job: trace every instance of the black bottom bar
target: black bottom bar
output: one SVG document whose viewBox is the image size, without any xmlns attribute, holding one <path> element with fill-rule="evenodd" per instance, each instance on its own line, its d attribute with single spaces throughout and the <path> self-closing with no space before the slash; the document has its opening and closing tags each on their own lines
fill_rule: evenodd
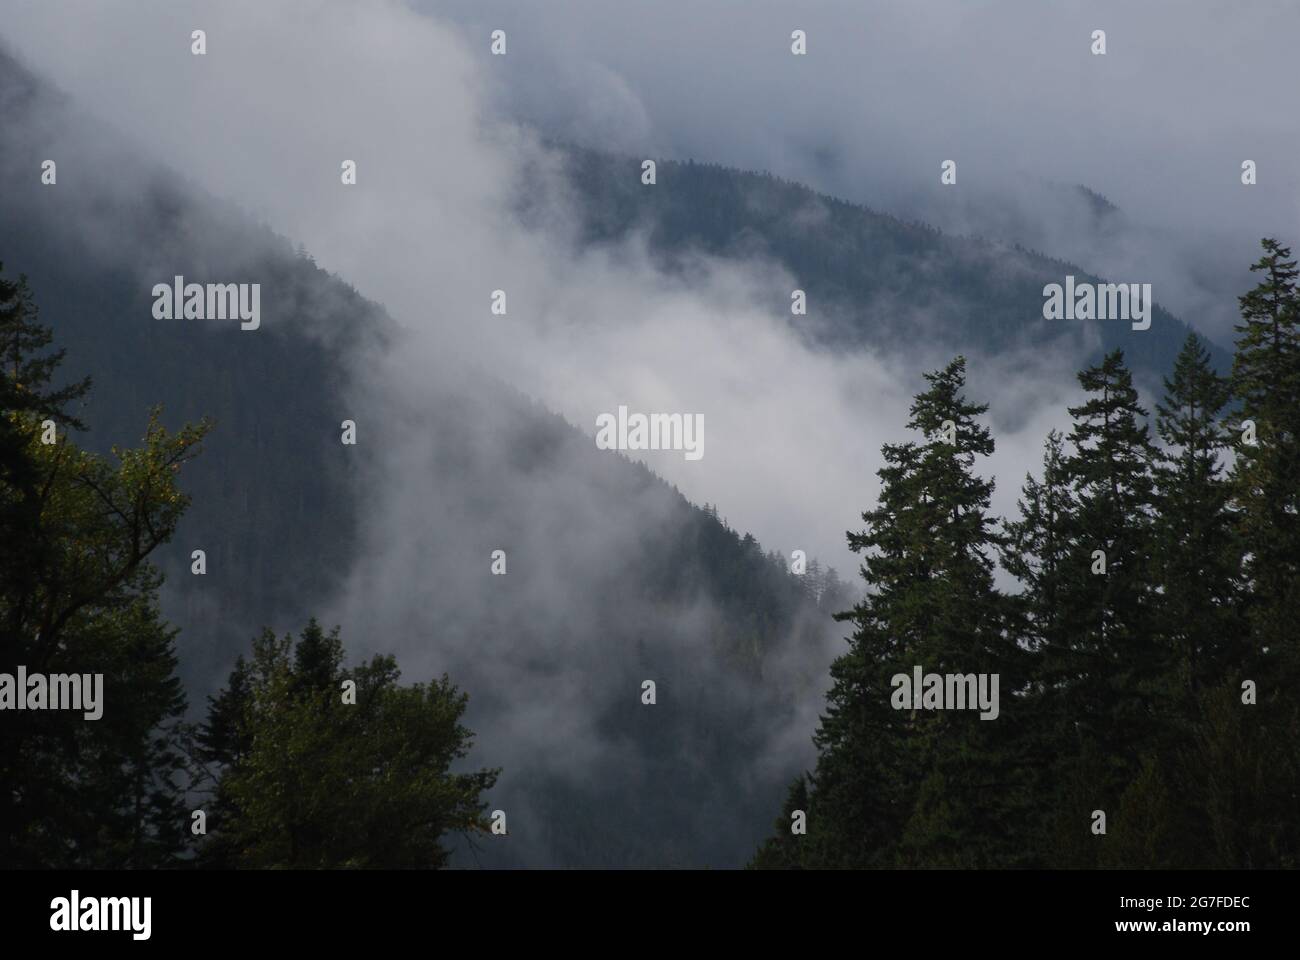
<svg viewBox="0 0 1300 960">
<path fill-rule="evenodd" d="M 1300 877 L 1296 872 L 982 872 L 928 871 L 782 873 L 709 871 L 615 872 L 575 871 L 315 872 L 98 872 L 0 872 L 2 929 L 6 944 L 75 939 L 82 948 L 133 942 L 144 926 L 143 899 L 137 912 L 127 912 L 127 902 L 100 898 L 149 898 L 148 942 L 179 945 L 247 945 L 261 942 L 339 945 L 415 942 L 449 947 L 467 937 L 488 949 L 509 941 L 575 944 L 681 944 L 680 936 L 711 941 L 793 941 L 809 946 L 850 929 L 862 947 L 903 936 L 912 956 L 951 944 L 973 947 L 1032 936 L 1060 946 L 1098 942 L 1185 946 L 1194 941 L 1225 948 L 1294 935 Z M 115 931 L 52 930 L 51 921 L 70 928 L 74 889 L 81 922 L 126 927 Z"/>
</svg>

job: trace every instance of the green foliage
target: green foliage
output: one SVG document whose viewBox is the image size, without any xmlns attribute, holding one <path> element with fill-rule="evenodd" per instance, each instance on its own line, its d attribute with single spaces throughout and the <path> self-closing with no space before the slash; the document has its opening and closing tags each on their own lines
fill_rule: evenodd
<svg viewBox="0 0 1300 960">
<path fill-rule="evenodd" d="M 473 736 L 459 721 L 468 700 L 445 676 L 428 684 L 399 685 L 399 671 L 393 657 L 378 656 L 357 668 L 345 668 L 338 630 L 326 634 L 313 619 L 295 642 L 267 631 L 254 640 L 250 659 L 238 663 L 225 689 L 210 701 L 208 720 L 198 736 L 204 759 L 217 768 L 211 835 L 201 854 L 204 862 L 218 866 L 305 868 L 370 867 L 411 868 L 443 866 L 448 855 L 440 840 L 449 832 L 471 834 L 488 829 L 481 793 L 495 784 L 497 770 L 453 774 L 449 768 L 467 755 Z"/>
<path fill-rule="evenodd" d="M 82 712 L 61 710 L 6 712 L 0 731 L 0 800 L 0 861 L 12 866 L 147 867 L 173 863 L 183 850 L 185 826 L 181 793 L 185 771 L 185 743 L 180 724 L 186 699 L 176 673 L 175 630 L 160 619 L 157 596 L 161 579 L 148 557 L 171 537 L 188 501 L 176 485 L 178 471 L 196 452 L 206 424 L 168 433 L 151 414 L 141 447 L 114 450 L 112 460 L 80 450 L 57 425 L 75 425 L 65 406 L 85 393 L 87 381 L 57 390 L 49 386 L 63 353 L 40 354 L 50 343 L 49 331 L 40 326 L 26 285 L 0 282 L 0 335 L 5 363 L 0 388 L 0 521 L 5 537 L 4 564 L 0 568 L 0 672 L 14 674 L 20 664 L 31 673 L 103 674 L 102 717 L 87 721 Z"/>
</svg>

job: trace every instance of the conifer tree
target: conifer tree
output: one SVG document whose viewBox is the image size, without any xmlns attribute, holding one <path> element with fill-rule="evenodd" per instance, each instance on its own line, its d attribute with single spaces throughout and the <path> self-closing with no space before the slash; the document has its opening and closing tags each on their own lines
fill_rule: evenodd
<svg viewBox="0 0 1300 960">
<path fill-rule="evenodd" d="M 1249 654 L 1243 666 L 1244 679 L 1256 684 L 1257 702 L 1252 708 L 1241 703 L 1241 690 L 1228 687 L 1226 702 L 1248 711 L 1242 718 L 1228 718 L 1221 705 L 1218 728 L 1237 740 L 1237 748 L 1269 771 L 1264 790 L 1252 797 L 1247 807 L 1255 832 L 1234 831 L 1234 848 L 1242 859 L 1255 866 L 1293 866 L 1300 862 L 1300 825 L 1293 813 L 1300 800 L 1300 761 L 1292 745 L 1300 738 L 1300 642 L 1295 629 L 1300 619 L 1300 292 L 1297 266 L 1289 248 L 1270 238 L 1262 239 L 1263 255 L 1250 269 L 1263 275 L 1258 286 L 1240 298 L 1241 313 L 1231 387 L 1238 406 L 1233 441 L 1236 458 L 1230 478 L 1233 510 L 1241 533 L 1244 574 L 1249 589 L 1245 612 L 1250 628 Z M 1220 740 L 1210 744 L 1222 756 L 1227 749 Z"/>
<path fill-rule="evenodd" d="M 1234 361 L 1232 390 L 1238 406 L 1234 445 L 1236 459 L 1232 475 L 1233 501 L 1239 517 L 1246 556 L 1246 572 L 1252 586 L 1249 613 L 1253 635 L 1252 669 L 1261 668 L 1266 660 L 1289 669 L 1295 665 L 1295 625 L 1300 617 L 1300 292 L 1297 288 L 1298 271 L 1290 249 L 1271 239 L 1264 239 L 1264 255 L 1250 268 L 1265 275 L 1256 288 L 1240 298 L 1242 321 Z M 1254 427 L 1254 440 L 1249 439 L 1249 425 Z"/>
<path fill-rule="evenodd" d="M 0 552 L 0 575 L 11 590 L 35 590 L 34 574 L 40 563 L 34 552 L 45 548 L 40 532 L 40 473 L 29 451 L 46 418 L 65 428 L 84 426 L 67 408 L 84 397 L 90 386 L 89 379 L 58 389 L 50 384 L 64 356 L 64 350 L 50 351 L 52 333 L 39 323 L 39 312 L 25 277 L 12 281 L 0 276 L 0 413 L 0 481 L 5 489 L 0 501 L 0 542 L 23 546 Z M 19 629 L 17 607 L 8 608 L 8 621 L 0 624 L 0 629 L 12 634 Z"/>
<path fill-rule="evenodd" d="M 1138 773 L 1143 756 L 1165 736 L 1170 720 L 1167 657 L 1156 634 L 1156 588 L 1152 561 L 1155 451 L 1146 425 L 1146 415 L 1119 349 L 1078 375 L 1088 399 L 1068 411 L 1074 419 L 1069 453 L 1060 466 L 1072 495 L 1062 525 L 1066 537 L 1056 594 L 1056 641 L 1043 644 L 1039 664 L 1043 722 L 1060 751 L 1053 777 L 1057 785 L 1079 784 L 1084 792 L 1061 795 L 1051 809 L 1056 817 L 1054 844 L 1085 851 L 1085 866 L 1098 845 L 1077 848 L 1063 840 L 1063 832 L 1072 837 L 1092 809 L 1108 810 L 1112 818 L 1125 789 Z"/>
<path fill-rule="evenodd" d="M 965 360 L 959 357 L 944 369 L 925 376 L 930 388 L 916 397 L 908 424 L 923 440 L 884 445 L 878 506 L 864 513 L 865 531 L 847 534 L 851 550 L 865 555 L 860 570 L 869 592 L 854 608 L 836 616 L 855 625 L 849 651 L 833 664 L 828 706 L 814 740 L 819 752 L 810 801 L 808 862 L 818 865 L 993 864 L 1016 859 L 1022 848 L 1015 841 L 1017 805 L 1023 796 L 1007 747 L 1009 720 L 982 721 L 977 711 L 914 711 L 893 709 L 893 677 L 920 664 L 927 673 L 1000 673 L 1004 710 L 1024 678 L 1019 652 L 1005 629 L 1005 603 L 993 586 L 991 553 L 998 539 L 987 511 L 993 485 L 974 473 L 976 458 L 991 455 L 994 441 L 977 419 L 987 409 L 964 399 Z"/>
<path fill-rule="evenodd" d="M 1030 677 L 1020 710 L 1023 715 L 1022 734 L 1018 742 L 1030 802 L 1025 825 L 1032 860 L 1036 866 L 1056 865 L 1059 861 L 1052 827 L 1063 787 L 1059 763 L 1061 723 L 1052 723 L 1053 693 L 1060 680 L 1043 669 L 1044 651 L 1066 647 L 1061 598 L 1074 550 L 1070 522 L 1078 509 L 1066 475 L 1064 441 L 1059 432 L 1051 429 L 1044 444 L 1041 481 L 1027 474 L 1018 504 L 1019 519 L 1005 523 L 1001 556 L 1003 567 L 1021 583 L 1021 592 L 1010 598 L 1012 632 L 1030 660 Z"/>
<path fill-rule="evenodd" d="M 1247 632 L 1241 613 L 1240 553 L 1232 516 L 1227 509 L 1229 491 L 1223 467 L 1230 436 L 1220 418 L 1228 399 L 1228 382 L 1214 371 L 1204 342 L 1190 334 L 1165 381 L 1165 396 L 1157 405 L 1157 431 L 1164 444 L 1155 467 L 1156 491 L 1151 575 L 1158 586 L 1156 636 L 1166 657 L 1164 682 L 1158 684 L 1170 711 L 1165 739 L 1150 745 L 1138 776 L 1126 787 L 1103 862 L 1120 866 L 1189 867 L 1209 864 L 1212 831 L 1205 804 L 1199 800 L 1210 790 L 1212 758 L 1197 748 L 1210 694 L 1228 678 L 1238 676 L 1247 653 Z"/>
<path fill-rule="evenodd" d="M 912 494 L 915 500 L 913 539 L 928 569 L 929 582 L 907 597 L 902 622 L 917 624 L 911 645 L 915 663 L 936 674 L 998 675 L 1000 710 L 997 720 L 983 720 L 977 711 L 946 709 L 915 714 L 907 744 L 908 766 L 923 773 L 909 820 L 900 839 L 899 861 L 907 864 L 982 867 L 1021 862 L 1027 851 L 1020 835 L 1027 801 L 1022 768 L 1013 755 L 1022 730 L 1016 704 L 1026 681 L 1024 655 L 1009 632 L 1007 599 L 993 586 L 993 557 L 1002 541 L 988 512 L 994 484 L 976 474 L 976 459 L 993 455 L 994 443 L 988 429 L 977 421 L 988 409 L 964 398 L 965 360 L 959 357 L 942 370 L 925 376 L 931 387 L 915 399 L 910 426 L 926 438 Z"/>
<path fill-rule="evenodd" d="M 12 282 L 0 275 L 0 363 L 4 375 L 0 379 L 0 409 L 41 418 L 48 417 L 63 425 L 83 429 L 84 425 L 67 408 L 72 402 L 82 399 L 90 389 L 90 377 L 56 388 L 50 383 L 66 355 L 64 349 L 50 350 L 53 333 L 39 322 L 39 312 L 25 275 Z"/>
<path fill-rule="evenodd" d="M 1165 398 L 1157 406 L 1157 432 L 1166 445 L 1156 469 L 1155 578 L 1162 588 L 1160 603 L 1160 633 L 1171 654 L 1179 716 L 1190 720 L 1195 714 L 1194 703 L 1204 689 L 1217 686 L 1246 659 L 1246 626 L 1240 615 L 1242 595 L 1241 558 L 1232 517 L 1227 508 L 1229 492 L 1223 469 L 1231 435 L 1219 418 L 1228 400 L 1228 382 L 1213 370 L 1205 344 L 1194 334 L 1189 335 L 1165 384 Z"/>
<path fill-rule="evenodd" d="M 1019 623 L 1016 633 L 1029 651 L 1038 652 L 1045 646 L 1062 643 L 1059 595 L 1071 544 L 1067 522 L 1075 510 L 1073 496 L 1065 476 L 1063 438 L 1056 430 L 1051 430 L 1044 445 L 1042 481 L 1027 474 L 1018 505 L 1020 518 L 1006 523 L 1001 557 L 1004 568 L 1023 585 L 1023 592 L 1013 600 Z"/>
</svg>

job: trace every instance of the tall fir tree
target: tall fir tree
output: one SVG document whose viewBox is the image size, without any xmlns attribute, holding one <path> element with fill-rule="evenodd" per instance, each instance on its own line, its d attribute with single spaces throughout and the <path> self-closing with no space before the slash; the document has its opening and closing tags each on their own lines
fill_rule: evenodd
<svg viewBox="0 0 1300 960">
<path fill-rule="evenodd" d="M 1248 653 L 1248 633 L 1242 613 L 1244 591 L 1239 540 L 1228 504 L 1229 492 L 1224 466 L 1231 437 L 1221 417 L 1228 400 L 1228 381 L 1213 369 L 1204 341 L 1190 333 L 1165 383 L 1165 396 L 1157 405 L 1157 432 L 1164 445 L 1155 468 L 1156 486 L 1152 575 L 1159 586 L 1157 634 L 1167 657 L 1162 691 L 1170 707 L 1169 732 L 1172 738 L 1148 752 L 1139 775 L 1122 797 L 1114 842 L 1108 847 L 1105 862 L 1126 866 L 1178 868 L 1212 865 L 1213 832 L 1209 809 L 1201 800 L 1210 791 L 1215 758 L 1199 748 L 1213 694 L 1228 678 L 1239 677 Z"/>
<path fill-rule="evenodd" d="M 1102 852 L 1098 844 L 1082 842 L 1093 810 L 1107 810 L 1112 821 L 1125 788 L 1138 776 L 1145 753 L 1157 747 L 1169 726 L 1171 705 L 1165 688 L 1168 658 L 1156 635 L 1157 592 L 1152 559 L 1154 536 L 1154 450 L 1146 423 L 1146 414 L 1119 349 L 1079 374 L 1080 384 L 1089 395 L 1083 404 L 1068 409 L 1074 421 L 1070 436 L 1070 451 L 1060 467 L 1070 493 L 1068 512 L 1061 518 L 1065 541 L 1056 593 L 1059 620 L 1056 641 L 1044 643 L 1038 660 L 1043 722 L 1057 743 L 1059 754 L 1052 776 L 1062 792 L 1054 802 L 1051 847 L 1062 851 L 1067 865 L 1091 866 Z"/>
<path fill-rule="evenodd" d="M 1024 719 L 1019 758 L 1026 772 L 1027 789 L 1033 800 L 1027 813 L 1025 827 L 1033 865 L 1043 866 L 1055 864 L 1059 855 L 1049 835 L 1058 792 L 1060 725 L 1051 723 L 1053 696 L 1058 681 L 1040 668 L 1045 649 L 1065 649 L 1066 639 L 1061 599 L 1074 551 L 1071 521 L 1078 509 L 1065 469 L 1066 456 L 1062 434 L 1051 429 L 1044 444 L 1041 480 L 1027 474 L 1018 504 L 1019 518 L 1005 524 L 1001 555 L 1003 568 L 1020 582 L 1022 590 L 1009 599 L 1012 630 L 1030 661 L 1030 677 L 1020 709 Z"/>
<path fill-rule="evenodd" d="M 1197 712 L 1194 705 L 1204 690 L 1222 683 L 1232 670 L 1247 660 L 1246 626 L 1240 615 L 1244 584 L 1241 572 L 1242 558 L 1233 518 L 1228 509 L 1230 491 L 1224 471 L 1231 435 L 1221 418 L 1229 398 L 1228 381 L 1213 370 L 1205 343 L 1191 333 L 1177 358 L 1171 376 L 1165 379 L 1165 397 L 1157 406 L 1157 431 L 1165 446 L 1156 469 L 1157 486 L 1153 574 L 1162 588 L 1160 599 L 1160 632 L 1170 650 L 1179 715 L 1189 719 Z"/>
<path fill-rule="evenodd" d="M 62 350 L 50 350 L 53 333 L 39 322 L 39 312 L 25 276 L 10 281 L 0 274 L 0 413 L 0 480 L 5 494 L 0 497 L 0 542 L 23 546 L 0 552 L 0 575 L 11 590 L 33 591 L 40 559 L 35 552 L 46 549 L 40 522 L 42 475 L 30 452 L 46 418 L 58 426 L 80 428 L 85 426 L 68 408 L 84 398 L 90 387 L 89 378 L 57 389 L 51 382 L 66 353 Z M 12 634 L 19 630 L 20 608 L 10 606 L 0 630 Z"/>
<path fill-rule="evenodd" d="M 1249 656 L 1244 666 L 1245 678 L 1255 685 L 1257 702 L 1239 719 L 1220 715 L 1219 729 L 1239 739 L 1237 748 L 1270 770 L 1264 791 L 1250 800 L 1251 820 L 1267 824 L 1252 834 L 1230 829 L 1236 854 L 1251 865 L 1295 865 L 1300 862 L 1300 823 L 1293 813 L 1300 804 L 1300 761 L 1294 749 L 1278 750 L 1280 744 L 1300 738 L 1300 640 L 1295 633 L 1300 617 L 1300 292 L 1297 265 L 1290 248 L 1269 237 L 1262 240 L 1263 255 L 1250 269 L 1263 275 L 1255 288 L 1240 298 L 1241 315 L 1233 367 L 1232 392 L 1237 405 L 1233 439 L 1235 459 L 1231 475 L 1232 504 L 1241 534 L 1245 576 L 1249 586 L 1246 614 L 1250 628 Z M 1241 691 L 1229 690 L 1240 706 Z"/>
<path fill-rule="evenodd" d="M 994 557 L 1003 540 L 989 511 L 994 484 L 976 473 L 976 461 L 994 453 L 992 434 L 978 420 L 989 409 L 964 398 L 965 360 L 959 357 L 942 370 L 925 376 L 930 388 L 916 397 L 909 426 L 926 438 L 910 494 L 915 497 L 909 543 L 919 546 L 929 577 L 918 592 L 908 592 L 899 608 L 916 664 L 937 674 L 998 676 L 999 716 L 988 720 L 974 710 L 945 709 L 912 713 L 906 754 L 909 768 L 923 772 L 914 804 L 899 845 L 899 861 L 907 865 L 983 867 L 1023 863 L 1029 852 L 1022 833 L 1028 805 L 1024 769 L 1013 756 L 1024 731 L 1019 708 L 1026 682 L 1026 657 L 1010 631 L 1008 599 L 993 586 Z"/>
<path fill-rule="evenodd" d="M 883 446 L 879 505 L 863 514 L 866 530 L 848 534 L 849 548 L 865 556 L 860 571 L 868 589 L 865 599 L 836 618 L 855 624 L 849 651 L 834 662 L 827 708 L 814 739 L 820 755 L 811 782 L 806 864 L 843 866 L 988 865 L 1018 861 L 1025 848 L 1015 840 L 1025 794 L 1008 746 L 1013 740 L 1006 712 L 994 721 L 981 720 L 978 710 L 921 711 L 895 708 L 893 678 L 920 664 L 925 672 L 1000 675 L 1001 709 L 1007 710 L 1024 677 L 1023 657 L 1006 630 L 1004 599 L 993 586 L 991 555 L 999 537 L 987 512 L 993 485 L 974 473 L 976 459 L 993 453 L 993 438 L 977 419 L 987 408 L 964 399 L 965 359 L 958 357 L 944 369 L 925 376 L 930 388 L 915 398 L 907 426 L 921 434 L 923 440 Z"/>
<path fill-rule="evenodd" d="M 1065 456 L 1062 436 L 1055 430 L 1051 430 L 1044 444 L 1042 481 L 1027 474 L 1018 505 L 1019 519 L 1005 523 L 1001 555 L 1002 566 L 1022 584 L 1022 592 L 1011 600 L 1017 625 L 1015 631 L 1027 651 L 1038 653 L 1046 646 L 1059 645 L 1063 638 L 1059 595 L 1068 566 L 1071 544 L 1068 521 L 1077 508 L 1064 470 Z"/>
<path fill-rule="evenodd" d="M 1235 465 L 1232 472 L 1233 504 L 1239 516 L 1246 555 L 1246 571 L 1252 586 L 1249 608 L 1254 648 L 1253 666 L 1262 668 L 1266 660 L 1289 669 L 1295 665 L 1295 625 L 1300 615 L 1300 292 L 1297 288 L 1298 271 L 1290 249 L 1269 238 L 1262 241 L 1265 254 L 1250 268 L 1265 275 L 1255 288 L 1240 298 L 1241 313 L 1231 387 L 1238 405 L 1234 436 Z"/>
</svg>

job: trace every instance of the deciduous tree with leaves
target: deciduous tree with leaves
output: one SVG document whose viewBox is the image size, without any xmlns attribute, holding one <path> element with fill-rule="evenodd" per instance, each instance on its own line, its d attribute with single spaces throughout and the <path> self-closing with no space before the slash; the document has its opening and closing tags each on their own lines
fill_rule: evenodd
<svg viewBox="0 0 1300 960">
<path fill-rule="evenodd" d="M 296 641 L 267 631 L 254 640 L 250 659 L 238 663 L 225 689 L 210 701 L 208 718 L 198 738 L 216 781 L 210 837 L 201 852 L 202 862 L 216 866 L 315 868 L 346 867 L 429 868 L 443 866 L 449 853 L 441 842 L 450 833 L 473 835 L 488 829 L 482 793 L 495 783 L 497 770 L 451 773 L 451 766 L 467 755 L 473 735 L 459 722 L 468 701 L 445 676 L 431 682 L 400 686 L 398 666 L 392 656 L 378 656 L 358 667 L 346 668 L 338 630 L 327 633 L 312 619 Z"/>
</svg>

